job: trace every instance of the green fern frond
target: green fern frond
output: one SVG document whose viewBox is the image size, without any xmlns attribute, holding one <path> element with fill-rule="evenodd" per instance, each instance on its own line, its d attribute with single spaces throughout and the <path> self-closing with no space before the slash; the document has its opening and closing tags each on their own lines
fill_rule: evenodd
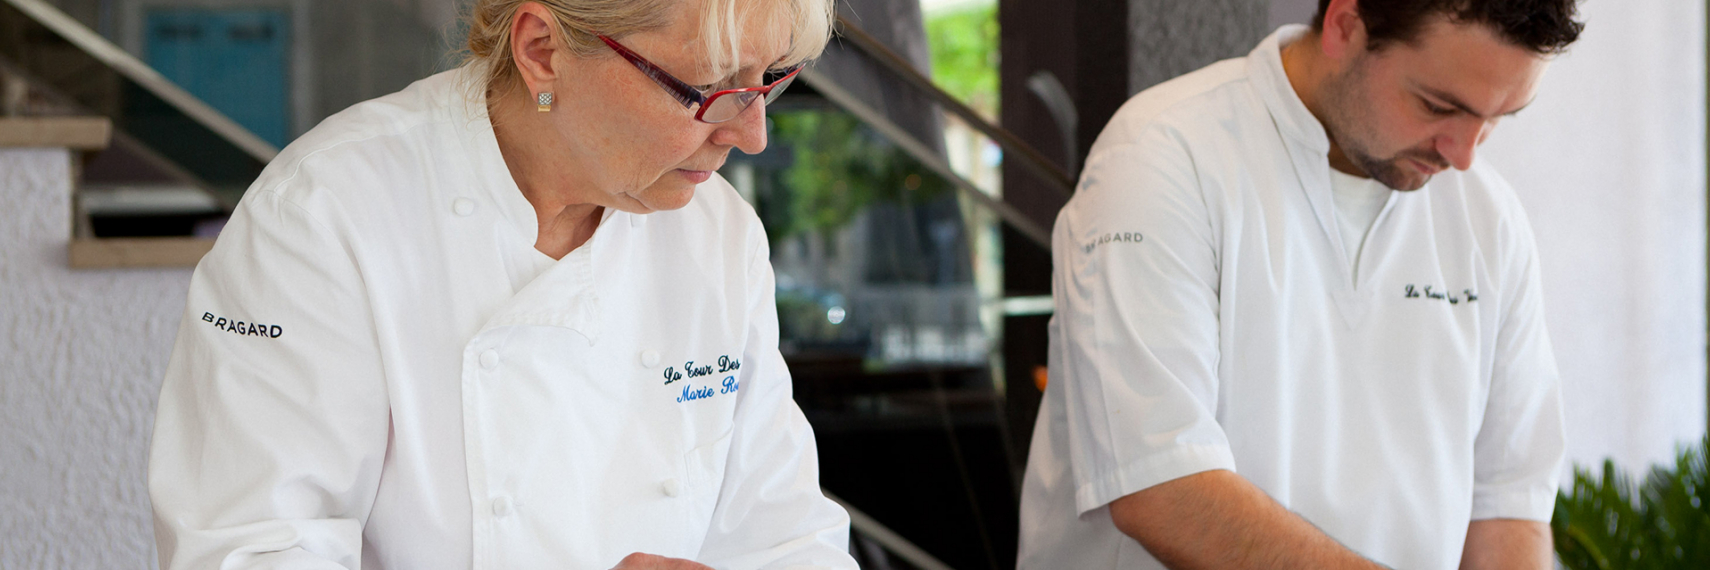
<svg viewBox="0 0 1710 570">
<path fill-rule="evenodd" d="M 1695 447 L 1681 450 L 1674 467 L 1656 466 L 1640 485 L 1618 471 L 1612 462 L 1605 460 L 1599 477 L 1582 468 L 1575 468 L 1571 493 L 1559 493 L 1552 523 L 1558 555 L 1564 567 L 1573 570 L 1702 570 L 1710 568 L 1710 460 L 1710 436 Z"/>
</svg>

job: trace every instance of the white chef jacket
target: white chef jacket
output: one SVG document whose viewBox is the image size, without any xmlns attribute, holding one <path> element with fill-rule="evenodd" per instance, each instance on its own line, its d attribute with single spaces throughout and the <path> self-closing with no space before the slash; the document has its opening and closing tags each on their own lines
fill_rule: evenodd
<svg viewBox="0 0 1710 570">
<path fill-rule="evenodd" d="M 334 116 L 285 149 L 252 186 L 211 252 L 198 264 L 160 400 L 149 470 L 162 568 L 610 568 L 632 551 L 696 560 L 717 568 L 855 568 L 847 552 L 848 516 L 820 492 L 814 435 L 791 397 L 791 381 L 780 353 L 766 236 L 754 211 L 719 177 L 702 184 L 686 208 L 642 216 L 608 210 L 592 239 L 557 262 L 535 252 L 537 218 L 508 173 L 481 104 L 467 102 L 469 68 L 437 75 Z"/>
<path fill-rule="evenodd" d="M 1050 325 L 1049 378 L 1032 445 L 1021 504 L 1021 569 L 1163 568 L 1140 545 L 1115 529 L 1106 505 L 1113 500 L 1179 477 L 1215 469 L 1233 470 L 1352 550 L 1399 569 L 1456 568 L 1470 520 L 1492 518 L 1549 520 L 1563 451 L 1563 424 L 1555 365 L 1543 321 L 1535 248 L 1528 222 L 1509 186 L 1484 163 L 1438 175 L 1418 192 L 1394 192 L 1367 233 L 1354 276 L 1333 214 L 1327 135 L 1287 83 L 1277 47 L 1306 30 L 1296 25 L 1273 34 L 1246 58 L 1224 61 L 1141 93 L 1123 106 L 1092 148 L 1078 192 L 1056 220 L 1053 245 L 1056 313 Z"/>
</svg>

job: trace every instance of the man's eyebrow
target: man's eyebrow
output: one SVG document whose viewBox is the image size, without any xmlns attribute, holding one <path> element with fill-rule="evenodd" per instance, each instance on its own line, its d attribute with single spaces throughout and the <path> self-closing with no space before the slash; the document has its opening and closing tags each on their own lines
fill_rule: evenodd
<svg viewBox="0 0 1710 570">
<path fill-rule="evenodd" d="M 1475 117 L 1486 120 L 1490 118 L 1463 102 L 1453 95 L 1443 91 L 1422 85 L 1417 85 L 1418 89 L 1434 97 L 1463 112 Z M 1512 117 L 1530 105 L 1533 101 L 1531 100 L 1517 108 L 1501 114 L 1502 117 Z"/>
</svg>

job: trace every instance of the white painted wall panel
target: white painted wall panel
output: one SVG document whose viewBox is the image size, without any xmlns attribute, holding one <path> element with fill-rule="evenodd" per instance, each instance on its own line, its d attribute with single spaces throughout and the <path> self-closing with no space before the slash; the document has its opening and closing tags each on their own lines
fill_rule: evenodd
<svg viewBox="0 0 1710 570">
<path fill-rule="evenodd" d="M 1705 3 L 1670 0 L 1632 0 L 1628 2 L 1585 2 L 1580 5 L 1588 26 L 1579 43 L 1553 64 L 1532 107 L 1499 125 L 1482 154 L 1514 184 L 1531 218 L 1539 244 L 1549 324 L 1563 376 L 1571 461 L 1595 466 L 1608 456 L 1632 473 L 1652 462 L 1670 461 L 1677 444 L 1693 442 L 1704 434 L 1706 422 Z"/>
</svg>

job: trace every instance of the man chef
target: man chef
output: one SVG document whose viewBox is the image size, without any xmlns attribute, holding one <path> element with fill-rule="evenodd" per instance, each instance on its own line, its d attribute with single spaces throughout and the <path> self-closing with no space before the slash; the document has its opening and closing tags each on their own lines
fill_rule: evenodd
<svg viewBox="0 0 1710 570">
<path fill-rule="evenodd" d="M 1311 25 L 1280 28 L 1244 58 L 1223 61 L 1147 90 L 1123 105 L 1092 148 L 1078 192 L 1058 217 L 1054 232 L 1056 314 L 1050 328 L 1050 376 L 1032 445 L 1022 501 L 1020 568 L 1548 568 L 1552 563 L 1549 527 L 1564 439 L 1557 373 L 1544 323 L 1534 237 L 1511 187 L 1474 152 L 1498 122 L 1532 103 L 1544 69 L 1581 31 L 1574 0 L 1322 0 Z"/>
</svg>

